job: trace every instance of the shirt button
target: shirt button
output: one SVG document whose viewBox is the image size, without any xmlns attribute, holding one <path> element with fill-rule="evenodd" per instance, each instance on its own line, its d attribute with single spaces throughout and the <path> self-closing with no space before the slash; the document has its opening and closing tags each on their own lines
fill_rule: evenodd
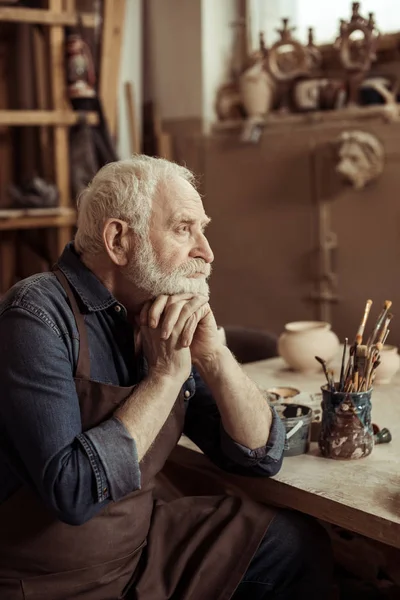
<svg viewBox="0 0 400 600">
<path fill-rule="evenodd" d="M 121 307 L 120 305 L 116 305 L 114 310 L 118 313 L 121 311 Z"/>
<path fill-rule="evenodd" d="M 190 391 L 188 390 L 187 389 L 184 393 L 185 398 L 189 398 L 190 396 Z"/>
</svg>

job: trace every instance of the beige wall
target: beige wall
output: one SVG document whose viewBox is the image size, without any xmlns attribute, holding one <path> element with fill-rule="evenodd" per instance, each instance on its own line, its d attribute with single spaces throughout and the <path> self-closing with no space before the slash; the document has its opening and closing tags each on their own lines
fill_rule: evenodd
<svg viewBox="0 0 400 600">
<path fill-rule="evenodd" d="M 148 39 L 145 66 L 146 73 L 145 98 L 152 99 L 156 102 L 161 118 L 165 121 L 181 119 L 203 119 L 206 124 L 215 120 L 214 110 L 215 96 L 218 86 L 225 81 L 228 73 L 233 30 L 230 24 L 235 19 L 237 0 L 146 0 L 146 35 Z"/>
<path fill-rule="evenodd" d="M 170 119 L 199 117 L 202 112 L 202 76 L 201 53 L 201 0 L 146 0 L 147 19 L 148 53 L 145 66 L 147 82 L 146 91 L 156 103 L 162 119 Z"/>
<path fill-rule="evenodd" d="M 203 84 L 202 93 L 202 116 L 206 132 L 216 119 L 215 106 L 215 99 L 219 86 L 228 80 L 232 53 L 234 31 L 232 26 L 237 14 L 237 0 L 203 0 L 202 5 L 202 77 Z"/>
</svg>

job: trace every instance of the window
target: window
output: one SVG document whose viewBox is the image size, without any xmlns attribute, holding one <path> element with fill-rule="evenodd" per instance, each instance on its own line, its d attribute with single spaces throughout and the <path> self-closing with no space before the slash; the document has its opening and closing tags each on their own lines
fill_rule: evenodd
<svg viewBox="0 0 400 600">
<path fill-rule="evenodd" d="M 248 0 L 250 11 L 250 24 L 253 49 L 257 48 L 259 31 L 265 31 L 266 45 L 270 46 L 279 39 L 276 29 L 281 27 L 282 17 L 289 17 L 292 25 L 297 27 L 293 35 L 302 42 L 307 42 L 308 27 L 314 27 L 315 44 L 333 43 L 338 34 L 340 19 L 350 20 L 352 0 L 336 0 L 332 2 L 325 0 Z M 360 14 L 367 18 L 369 12 L 374 12 L 377 26 L 381 33 L 395 32 L 400 30 L 400 0 L 360 0 Z"/>
</svg>

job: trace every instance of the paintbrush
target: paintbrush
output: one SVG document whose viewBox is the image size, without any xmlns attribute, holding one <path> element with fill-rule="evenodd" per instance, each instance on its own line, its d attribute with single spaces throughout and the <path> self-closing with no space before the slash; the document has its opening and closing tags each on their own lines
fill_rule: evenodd
<svg viewBox="0 0 400 600">
<path fill-rule="evenodd" d="M 383 308 L 376 322 L 375 326 L 368 339 L 367 344 L 370 348 L 374 343 L 377 336 L 380 330 L 390 308 L 393 302 L 387 299 L 384 303 Z"/>
<path fill-rule="evenodd" d="M 369 353 L 368 346 L 362 344 L 357 346 L 356 353 L 357 360 L 356 365 L 358 371 L 360 375 L 361 380 L 366 374 L 368 359 Z"/>
<path fill-rule="evenodd" d="M 376 347 L 379 353 L 382 349 L 385 341 L 387 337 L 387 334 L 390 323 L 393 317 L 393 313 L 389 313 L 386 318 L 383 326 L 380 332 L 377 343 L 376 342 Z"/>
<path fill-rule="evenodd" d="M 330 384 L 331 390 L 332 392 L 336 392 L 335 379 L 334 371 L 331 369 L 328 371 L 330 379 Z"/>
<path fill-rule="evenodd" d="M 322 367 L 329 387 L 331 388 L 331 384 L 330 379 L 327 368 L 327 365 L 325 360 L 317 356 L 315 356 L 315 359 L 320 363 Z"/>
<path fill-rule="evenodd" d="M 373 301 L 370 299 L 368 299 L 365 306 L 363 315 L 358 329 L 355 338 L 354 343 L 350 346 L 348 363 L 346 369 L 346 374 L 344 378 L 344 388 L 349 380 L 353 381 L 352 375 L 352 371 L 358 370 L 358 357 L 359 355 L 357 351 L 358 346 L 362 344 L 363 337 L 366 324 L 370 311 Z"/>
<path fill-rule="evenodd" d="M 354 391 L 358 391 L 359 381 L 359 371 L 358 366 L 356 366 L 353 372 L 353 376 L 352 383 L 354 390 Z"/>
<path fill-rule="evenodd" d="M 362 341 L 365 328 L 372 304 L 373 303 L 371 299 L 368 299 L 366 303 L 363 316 L 356 335 L 355 342 L 358 345 L 362 344 Z"/>
<path fill-rule="evenodd" d="M 375 379 L 377 369 L 381 363 L 382 362 L 378 359 L 374 364 L 372 369 L 370 382 L 369 383 L 369 387 L 371 387 L 372 386 Z"/>
<path fill-rule="evenodd" d="M 339 391 L 343 393 L 344 385 L 344 370 L 346 353 L 348 341 L 348 338 L 345 338 L 344 346 L 343 350 L 341 366 L 339 384 Z"/>
<path fill-rule="evenodd" d="M 377 342 L 368 348 L 368 358 L 366 368 L 366 384 L 369 385 L 371 381 L 372 371 L 374 367 L 374 363 L 379 360 L 381 352 L 388 335 L 389 331 L 389 325 L 393 317 L 392 313 L 389 313 L 386 318 L 384 324 L 379 333 L 379 336 Z"/>
</svg>

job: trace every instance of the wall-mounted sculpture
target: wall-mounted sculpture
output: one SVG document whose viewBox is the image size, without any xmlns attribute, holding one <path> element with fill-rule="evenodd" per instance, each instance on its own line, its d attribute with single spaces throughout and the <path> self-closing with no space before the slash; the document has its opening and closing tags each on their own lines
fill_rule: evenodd
<svg viewBox="0 0 400 600">
<path fill-rule="evenodd" d="M 338 145 L 338 153 L 339 161 L 336 167 L 336 171 L 349 182 L 350 182 L 357 191 L 364 188 L 367 183 L 377 178 L 383 172 L 385 155 L 383 146 L 376 136 L 368 132 L 362 131 L 354 130 L 352 131 L 346 131 L 341 134 L 336 142 Z"/>
</svg>

